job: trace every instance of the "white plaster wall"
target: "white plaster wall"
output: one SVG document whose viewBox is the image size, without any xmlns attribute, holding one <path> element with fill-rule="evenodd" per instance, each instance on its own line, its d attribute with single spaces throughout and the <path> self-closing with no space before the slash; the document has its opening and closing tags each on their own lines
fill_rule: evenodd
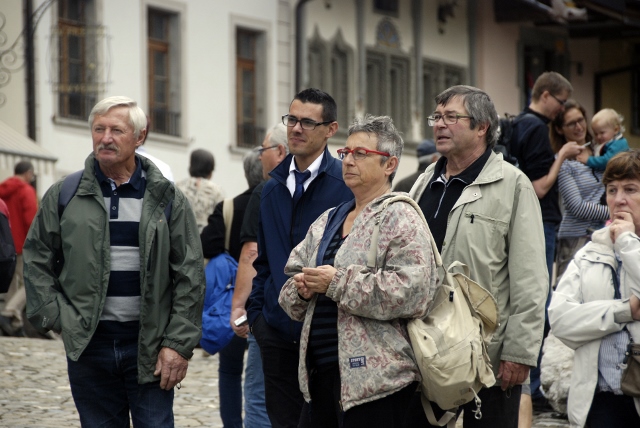
<svg viewBox="0 0 640 428">
<path fill-rule="evenodd" d="M 598 40 L 594 38 L 586 38 L 584 39 L 571 40 L 569 44 L 569 50 L 571 54 L 571 71 L 570 80 L 574 89 L 572 97 L 585 107 L 589 120 L 595 112 L 594 97 L 594 75 L 599 69 L 599 55 L 600 49 Z M 579 63 L 582 67 L 582 74 L 579 74 Z"/>
<path fill-rule="evenodd" d="M 26 119 L 26 93 L 23 88 L 26 77 L 23 52 L 24 44 L 19 42 L 15 51 L 18 55 L 13 62 L 13 56 L 3 56 L 3 65 L 10 69 L 10 73 L 0 73 L 0 82 L 7 82 L 0 86 L 0 94 L 4 99 L 4 104 L 0 106 L 0 119 L 17 131 L 25 135 L 27 134 Z M 0 30 L 0 51 L 6 51 L 13 45 L 23 28 L 23 13 L 22 0 L 1 0 L 0 5 L 0 12 L 4 17 L 4 21 L 0 21 L 0 25 L 4 25 Z"/>
<path fill-rule="evenodd" d="M 518 45 L 521 25 L 517 23 L 512 24 L 502 23 L 498 24 L 494 21 L 493 0 L 478 0 L 477 9 L 478 14 L 477 27 L 477 32 L 475 36 L 476 50 L 476 86 L 486 91 L 492 98 L 499 114 L 520 112 L 520 91 L 518 85 Z M 594 106 L 593 76 L 599 70 L 599 42 L 592 38 L 570 40 L 568 48 L 571 61 L 570 73 L 568 77 L 574 89 L 573 96 L 588 110 L 588 115 L 592 115 Z M 578 74 L 577 62 L 582 64 L 582 75 Z"/>
<path fill-rule="evenodd" d="M 447 18 L 447 22 L 441 26 L 443 33 L 439 33 L 439 27 L 437 17 L 437 7 L 440 2 L 435 0 L 423 1 L 423 32 L 424 36 L 423 49 L 423 55 L 428 58 L 464 67 L 468 67 L 469 61 L 469 44 L 467 12 L 467 0 L 458 1 L 458 5 L 454 10 L 454 17 Z M 410 24 L 410 15 L 408 18 Z"/>
<path fill-rule="evenodd" d="M 518 88 L 518 59 L 517 55 L 519 35 L 519 24 L 496 24 L 495 20 L 492 0 L 479 0 L 476 8 L 478 16 L 476 23 L 478 31 L 475 36 L 476 50 L 476 86 L 488 93 L 492 99 L 499 115 L 506 113 L 518 113 L 521 109 Z"/>
<path fill-rule="evenodd" d="M 355 1 L 341 1 L 333 0 L 329 9 L 325 5 L 325 1 L 315 0 L 305 4 L 305 9 L 307 18 L 306 33 L 307 40 L 312 37 L 317 29 L 322 39 L 327 40 L 333 39 L 336 35 L 339 28 L 345 41 L 345 42 L 355 50 L 357 45 L 356 34 L 356 12 Z"/>
</svg>

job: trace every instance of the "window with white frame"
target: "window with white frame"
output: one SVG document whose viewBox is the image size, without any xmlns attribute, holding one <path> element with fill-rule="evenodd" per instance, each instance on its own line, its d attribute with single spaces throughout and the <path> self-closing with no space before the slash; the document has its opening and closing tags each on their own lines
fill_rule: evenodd
<svg viewBox="0 0 640 428">
<path fill-rule="evenodd" d="M 399 131 L 408 132 L 410 124 L 410 60 L 405 56 L 369 50 L 367 54 L 366 74 L 367 84 L 366 103 L 367 113 L 391 116 Z"/>
<path fill-rule="evenodd" d="M 323 90 L 333 97 L 337 106 L 337 120 L 340 125 L 338 132 L 346 131 L 352 119 L 353 111 L 351 75 L 353 51 L 343 39 L 342 35 L 339 31 L 332 41 L 322 40 L 317 32 L 308 43 L 309 79 L 309 86 Z"/>
<path fill-rule="evenodd" d="M 236 114 L 237 136 L 237 146 L 251 148 L 261 144 L 266 132 L 265 115 L 266 104 L 265 93 L 266 82 L 265 77 L 266 73 L 265 42 L 266 37 L 264 31 L 257 31 L 250 29 L 236 28 Z"/>
<path fill-rule="evenodd" d="M 337 108 L 337 119 L 343 130 L 347 130 L 351 121 L 350 112 L 350 100 L 351 100 L 349 88 L 349 53 L 345 48 L 335 44 L 331 51 L 331 78 L 330 93 L 336 102 Z"/>
<path fill-rule="evenodd" d="M 93 0 L 58 0 L 58 20 L 53 39 L 57 42 L 57 55 L 54 65 L 57 74 L 53 79 L 53 86 L 58 98 L 58 116 L 63 118 L 83 120 L 87 119 L 91 109 L 97 101 L 100 91 L 104 85 L 99 55 L 102 50 L 97 47 L 103 38 L 102 27 L 97 26 L 95 20 L 95 5 Z"/>
<path fill-rule="evenodd" d="M 162 134 L 174 136 L 181 136 L 181 107 L 179 15 L 175 13 L 149 7 L 147 16 L 148 20 L 147 32 L 148 40 L 148 85 L 150 130 Z"/>
<path fill-rule="evenodd" d="M 368 52 L 366 62 L 366 112 L 377 115 L 382 114 L 385 110 L 387 89 L 387 80 L 385 74 L 385 59 L 383 55 L 372 52 Z"/>
<path fill-rule="evenodd" d="M 325 76 L 326 74 L 325 65 L 327 60 L 326 49 L 326 43 L 318 38 L 317 36 L 309 42 L 308 46 L 309 68 L 308 66 L 309 80 L 309 86 L 320 89 L 326 88 Z"/>
<path fill-rule="evenodd" d="M 464 68 L 429 60 L 425 60 L 423 70 L 423 97 L 424 101 L 423 112 L 423 126 L 425 130 L 425 135 L 429 138 L 433 138 L 433 131 L 432 127 L 428 126 L 427 118 L 436 110 L 435 97 L 449 87 L 456 85 L 464 84 L 466 79 L 466 72 Z"/>
</svg>

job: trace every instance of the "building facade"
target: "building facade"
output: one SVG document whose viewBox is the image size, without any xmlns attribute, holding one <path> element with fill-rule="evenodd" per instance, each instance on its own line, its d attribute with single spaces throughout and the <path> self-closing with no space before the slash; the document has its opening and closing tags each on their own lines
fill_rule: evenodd
<svg viewBox="0 0 640 428">
<path fill-rule="evenodd" d="M 611 106 L 626 116 L 630 145 L 640 145 L 640 110 L 637 86 L 640 81 L 635 56 L 640 55 L 640 39 L 632 20 L 624 23 L 597 1 L 568 2 L 552 0 L 174 0 L 5 0 L 0 3 L 0 121 L 31 140 L 45 159 L 38 183 L 39 196 L 58 178 L 81 168 L 91 148 L 87 114 L 95 102 L 109 95 L 125 95 L 137 100 L 150 118 L 150 133 L 145 145 L 147 152 L 169 164 L 177 181 L 188 176 L 189 153 L 198 147 L 213 151 L 217 162 L 213 178 L 230 197 L 246 189 L 241 160 L 244 153 L 262 142 L 266 130 L 282 118 L 296 90 L 311 86 L 325 89 L 337 100 L 340 130 L 330 142 L 332 152 L 344 144 L 348 126 L 354 116 L 366 113 L 390 115 L 403 134 L 407 147 L 397 177 L 407 176 L 416 169 L 415 148 L 420 141 L 433 135 L 425 120 L 435 107 L 433 97 L 453 84 L 472 84 L 491 94 L 499 113 L 517 113 L 528 103 L 531 86 L 541 72 L 554 69 L 572 80 L 574 95 L 592 115 L 598 107 Z M 12 161 L 29 153 L 13 154 L 0 141 L 0 177 L 11 175 Z M 599 31 L 621 27 L 627 31 Z M 623 14 L 636 13 L 628 7 Z"/>
</svg>

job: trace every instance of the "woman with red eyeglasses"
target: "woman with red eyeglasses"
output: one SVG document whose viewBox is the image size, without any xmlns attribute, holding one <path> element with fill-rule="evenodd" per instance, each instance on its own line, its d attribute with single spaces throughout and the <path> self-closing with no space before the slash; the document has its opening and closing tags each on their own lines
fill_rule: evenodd
<svg viewBox="0 0 640 428">
<path fill-rule="evenodd" d="M 420 376 L 409 341 L 406 325 L 409 319 L 423 317 L 428 310 L 437 282 L 436 268 L 428 228 L 420 213 L 409 204 L 401 201 L 385 204 L 386 199 L 401 193 L 391 193 L 391 185 L 404 144 L 390 117 L 367 116 L 356 120 L 349 128 L 346 146 L 338 151 L 342 164 L 343 180 L 354 194 L 354 199 L 326 212 L 312 224 L 305 238 L 292 252 L 284 271 L 291 277 L 281 290 L 279 303 L 292 319 L 303 322 L 300 347 L 299 372 L 300 388 L 308 404 L 311 427 L 401 427 Z"/>
</svg>

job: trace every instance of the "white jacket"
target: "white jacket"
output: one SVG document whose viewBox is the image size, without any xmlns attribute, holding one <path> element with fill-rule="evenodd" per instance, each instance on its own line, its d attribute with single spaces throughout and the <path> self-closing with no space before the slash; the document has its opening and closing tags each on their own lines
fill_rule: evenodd
<svg viewBox="0 0 640 428">
<path fill-rule="evenodd" d="M 605 336 L 621 331 L 626 325 L 635 342 L 640 342 L 640 322 L 632 320 L 629 299 L 631 290 L 640 291 L 640 238 L 634 233 L 626 232 L 619 236 L 613 245 L 608 227 L 594 232 L 591 242 L 577 252 L 563 276 L 554 294 L 548 311 L 552 332 L 565 344 L 575 350 L 573 371 L 568 401 L 568 416 L 572 427 L 584 427 L 598 381 L 598 358 L 601 341 Z M 622 270 L 620 274 L 620 286 L 621 300 L 614 300 L 613 274 L 619 268 L 614 251 L 619 254 L 622 261 Z M 640 399 L 635 398 L 636 410 L 640 413 Z"/>
</svg>

